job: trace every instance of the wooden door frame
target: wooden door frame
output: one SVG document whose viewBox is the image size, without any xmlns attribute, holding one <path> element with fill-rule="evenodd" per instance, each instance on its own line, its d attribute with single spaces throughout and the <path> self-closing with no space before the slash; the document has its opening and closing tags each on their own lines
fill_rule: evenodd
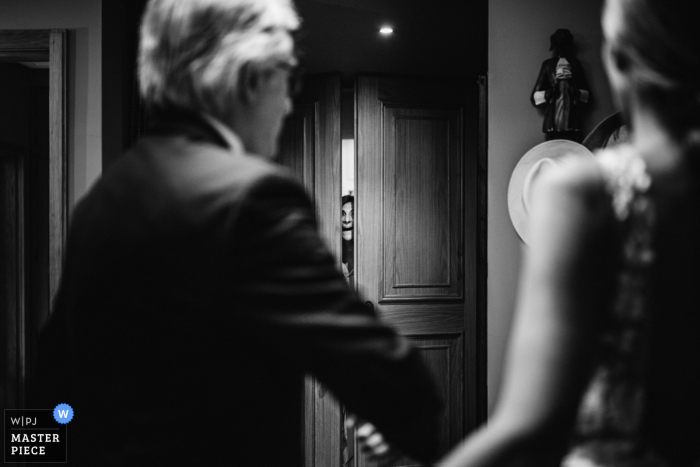
<svg viewBox="0 0 700 467">
<path fill-rule="evenodd" d="M 478 96 L 478 112 L 476 128 L 476 139 L 477 143 L 476 152 L 476 197 L 477 209 L 476 236 L 476 308 L 474 328 L 476 334 L 474 338 L 474 376 L 478 382 L 475 397 L 475 427 L 487 422 L 488 400 L 488 391 L 487 382 L 488 376 L 487 343 L 487 281 L 488 273 L 487 250 L 487 201 L 488 149 L 487 141 L 488 123 L 488 100 L 487 75 L 481 75 L 477 78 Z"/>
<path fill-rule="evenodd" d="M 49 299 L 48 310 L 52 309 L 61 274 L 68 219 L 67 163 L 68 159 L 66 133 L 67 116 L 66 95 L 66 52 L 67 32 L 63 30 L 1 30 L 0 35 L 0 62 L 26 62 L 49 61 L 49 214 L 48 218 L 49 246 Z M 24 383 L 28 373 L 28 366 L 26 338 L 26 324 L 28 318 L 23 307 L 19 305 L 16 316 L 12 316 L 7 330 L 8 344 L 8 375 L 16 386 L 15 401 L 7 401 L 21 407 L 24 403 Z M 18 263 L 18 277 L 24 277 L 24 264 Z"/>
</svg>

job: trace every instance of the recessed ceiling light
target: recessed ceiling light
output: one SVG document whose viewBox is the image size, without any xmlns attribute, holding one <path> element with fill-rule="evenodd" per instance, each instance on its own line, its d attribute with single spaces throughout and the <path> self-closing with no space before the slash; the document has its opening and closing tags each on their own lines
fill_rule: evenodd
<svg viewBox="0 0 700 467">
<path fill-rule="evenodd" d="M 392 28 L 388 26 L 384 26 L 378 31 L 382 34 L 385 35 L 389 35 L 393 33 L 394 32 L 393 28 Z"/>
</svg>

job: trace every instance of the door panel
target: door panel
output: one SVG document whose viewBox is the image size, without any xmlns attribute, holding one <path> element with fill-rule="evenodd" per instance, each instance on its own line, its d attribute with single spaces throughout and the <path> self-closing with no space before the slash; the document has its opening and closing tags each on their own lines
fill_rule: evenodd
<svg viewBox="0 0 700 467">
<path fill-rule="evenodd" d="M 379 153 L 384 175 L 376 179 L 381 184 L 384 215 L 377 217 L 384 234 L 382 292 L 379 303 L 388 303 L 399 300 L 462 299 L 461 242 L 462 213 L 461 202 L 461 159 L 462 153 L 461 108 L 404 107 L 398 104 L 382 104 L 384 149 Z"/>
<path fill-rule="evenodd" d="M 473 264 L 465 265 L 466 257 L 473 258 L 476 246 L 475 219 L 466 216 L 476 210 L 466 209 L 465 204 L 475 204 L 475 187 L 465 182 L 472 180 L 475 169 L 474 144 L 466 122 L 472 122 L 465 84 L 456 80 L 427 80 L 381 77 L 359 77 L 356 86 L 357 134 L 357 183 L 356 204 L 357 254 L 356 271 L 358 288 L 365 298 L 373 302 L 379 315 L 415 343 L 435 378 L 446 404 L 440 434 L 443 451 L 457 444 L 476 422 L 473 403 L 476 381 L 465 379 L 466 367 L 475 362 L 474 343 L 469 340 L 477 333 L 465 323 L 472 323 L 475 312 L 475 279 Z M 409 459 L 404 459 L 394 465 L 419 465 Z M 371 465 L 359 455 L 359 466 Z"/>
<path fill-rule="evenodd" d="M 321 233 L 340 266 L 341 250 L 341 194 L 340 77 L 317 77 L 306 80 L 302 94 L 294 102 L 294 112 L 287 118 L 281 139 L 278 161 L 289 168 L 304 185 L 314 202 L 319 220 Z M 343 420 L 338 402 L 327 389 L 312 377 L 307 377 L 305 383 L 303 428 L 304 462 L 305 467 L 339 467 L 341 460 L 341 441 Z"/>
<path fill-rule="evenodd" d="M 303 183 L 313 200 L 314 197 L 314 171 L 315 167 L 314 160 L 316 152 L 315 130 L 316 120 L 316 105 L 312 103 L 296 105 L 294 111 L 285 121 L 284 130 L 280 139 L 280 151 L 277 162 L 291 169 L 297 179 Z"/>
<path fill-rule="evenodd" d="M 443 414 L 440 430 L 441 449 L 443 453 L 461 439 L 463 431 L 460 418 L 450 415 L 462 411 L 463 371 L 463 335 L 459 334 L 445 335 L 436 334 L 428 337 L 414 337 L 410 339 L 423 359 L 431 370 L 435 380 L 443 383 L 439 386 L 446 409 Z M 416 464 L 407 461 L 407 465 Z"/>
<path fill-rule="evenodd" d="M 340 213 L 341 171 L 340 100 L 340 77 L 312 77 L 305 82 L 303 92 L 294 101 L 294 110 L 286 120 L 280 143 L 278 162 L 290 168 L 307 189 L 315 204 L 322 235 L 340 265 L 341 243 L 341 222 Z"/>
</svg>

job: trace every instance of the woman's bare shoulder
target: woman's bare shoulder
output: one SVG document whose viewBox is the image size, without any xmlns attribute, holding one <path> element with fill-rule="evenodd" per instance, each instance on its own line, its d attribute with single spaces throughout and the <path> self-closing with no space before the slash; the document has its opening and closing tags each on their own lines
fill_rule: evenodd
<svg viewBox="0 0 700 467">
<path fill-rule="evenodd" d="M 544 189 L 557 191 L 563 194 L 567 193 L 590 194 L 599 193 L 605 189 L 605 180 L 603 172 L 595 157 L 574 155 L 568 155 L 559 159 L 558 163 L 548 171 L 543 174 L 541 183 Z"/>
<path fill-rule="evenodd" d="M 607 190 L 605 174 L 594 157 L 572 156 L 561 157 L 557 164 L 543 174 L 536 187 L 536 199 L 537 207 L 541 214 L 550 219 L 554 216 L 568 218 L 571 223 L 578 224 L 581 229 L 594 228 L 609 219 L 612 212 L 611 198 Z"/>
</svg>

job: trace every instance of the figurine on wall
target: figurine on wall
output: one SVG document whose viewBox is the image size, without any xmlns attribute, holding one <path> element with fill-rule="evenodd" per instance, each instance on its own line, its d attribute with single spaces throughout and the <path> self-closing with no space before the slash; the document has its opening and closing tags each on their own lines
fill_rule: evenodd
<svg viewBox="0 0 700 467">
<path fill-rule="evenodd" d="M 581 142 L 581 116 L 582 108 L 589 100 L 590 95 L 582 67 L 574 52 L 574 37 L 568 29 L 557 29 L 550 39 L 550 48 L 553 52 L 553 57 L 548 59 L 543 62 L 531 99 L 535 106 L 546 105 L 543 126 L 547 141 L 555 139 L 563 139 Z"/>
</svg>

